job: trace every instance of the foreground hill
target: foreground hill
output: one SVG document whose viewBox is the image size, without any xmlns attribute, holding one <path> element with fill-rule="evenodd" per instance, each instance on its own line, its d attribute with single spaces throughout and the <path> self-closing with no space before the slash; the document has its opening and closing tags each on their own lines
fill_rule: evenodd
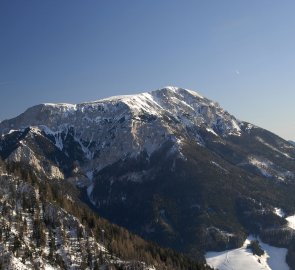
<svg viewBox="0 0 295 270">
<path fill-rule="evenodd" d="M 126 230 L 112 224 L 94 214 L 78 198 L 79 191 L 66 182 L 59 183 L 52 179 L 40 178 L 31 170 L 20 163 L 5 163 L 1 160 L 0 165 L 0 209 L 1 213 L 0 222 L 0 269 L 16 269 L 20 270 L 39 269 L 133 269 L 144 270 L 167 269 L 211 269 L 203 264 L 190 260 L 184 256 L 171 250 L 163 249 L 136 236 L 131 234 Z"/>
</svg>

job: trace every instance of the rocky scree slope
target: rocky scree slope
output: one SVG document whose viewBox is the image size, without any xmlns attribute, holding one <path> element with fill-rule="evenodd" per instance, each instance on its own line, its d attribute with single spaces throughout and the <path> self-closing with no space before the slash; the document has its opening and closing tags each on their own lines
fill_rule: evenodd
<svg viewBox="0 0 295 270">
<path fill-rule="evenodd" d="M 41 104 L 29 109 L 18 117 L 0 123 L 0 156 L 8 162 L 21 162 L 35 169 L 39 175 L 54 179 L 65 180 L 81 189 L 81 198 L 95 211 L 113 222 L 123 226 L 145 238 L 186 253 L 194 257 L 207 250 L 220 250 L 240 246 L 249 232 L 259 234 L 269 241 L 278 242 L 278 237 L 272 236 L 284 232 L 286 241 L 276 244 L 288 246 L 293 238 L 286 226 L 285 221 L 274 213 L 275 206 L 281 208 L 287 213 L 293 213 L 295 209 L 294 191 L 295 165 L 295 147 L 288 142 L 268 131 L 237 119 L 214 102 L 192 91 L 175 87 L 168 87 L 158 90 L 136 95 L 115 97 L 77 105 L 65 104 Z"/>
</svg>

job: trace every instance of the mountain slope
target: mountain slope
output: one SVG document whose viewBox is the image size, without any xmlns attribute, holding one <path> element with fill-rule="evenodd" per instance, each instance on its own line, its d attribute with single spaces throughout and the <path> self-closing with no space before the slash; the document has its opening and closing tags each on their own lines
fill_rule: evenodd
<svg viewBox="0 0 295 270">
<path fill-rule="evenodd" d="M 269 131 L 236 119 L 217 104 L 189 90 L 173 87 L 167 87 L 156 91 L 130 96 L 123 96 L 74 105 L 66 104 L 41 104 L 29 109 L 18 117 L 0 123 L 0 156 L 8 162 L 22 162 L 37 171 L 39 176 L 66 181 L 80 188 L 82 200 L 98 213 L 113 222 L 123 226 L 145 238 L 186 253 L 195 258 L 202 252 L 209 250 L 220 250 L 242 246 L 248 232 L 260 234 L 265 240 L 287 247 L 292 241 L 292 232 L 286 228 L 285 220 L 274 213 L 274 209 L 278 207 L 291 214 L 295 211 L 295 147 Z M 279 233 L 286 235 L 284 242 L 278 240 Z"/>
<path fill-rule="evenodd" d="M 35 269 L 131 269 L 145 270 L 166 269 L 211 269 L 200 263 L 191 261 L 182 255 L 169 250 L 164 250 L 129 233 L 125 230 L 100 219 L 82 204 L 77 196 L 79 192 L 66 182 L 59 183 L 52 179 L 38 178 L 33 171 L 23 167 L 22 163 L 5 163 L 0 160 L 0 208 L 1 212 L 0 223 L 0 269 L 20 269 L 24 270 Z"/>
</svg>

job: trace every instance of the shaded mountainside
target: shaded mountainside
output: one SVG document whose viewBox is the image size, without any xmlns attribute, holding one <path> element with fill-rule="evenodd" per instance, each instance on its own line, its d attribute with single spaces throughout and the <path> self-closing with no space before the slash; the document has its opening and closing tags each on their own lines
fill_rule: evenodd
<svg viewBox="0 0 295 270">
<path fill-rule="evenodd" d="M 248 233 L 258 234 L 266 242 L 279 246 L 291 247 L 293 239 L 293 231 L 287 228 L 285 220 L 274 213 L 274 208 L 282 208 L 287 215 L 295 213 L 295 147 L 290 143 L 268 131 L 248 123 L 240 121 L 223 109 L 218 104 L 207 99 L 192 91 L 174 87 L 167 87 L 152 92 L 129 96 L 123 96 L 74 105 L 68 104 L 42 104 L 31 108 L 16 118 L 0 122 L 0 156 L 7 162 L 15 162 L 25 164 L 36 172 L 39 178 L 45 177 L 53 181 L 66 182 L 81 191 L 80 197 L 93 211 L 113 222 L 124 227 L 146 239 L 187 254 L 193 258 L 199 258 L 203 252 L 210 250 L 217 251 L 241 246 Z"/>
<path fill-rule="evenodd" d="M 100 218 L 79 201 L 79 191 L 69 183 L 45 178 L 40 179 L 29 169 L 18 163 L 4 163 L 0 161 L 0 209 L 1 213 L 0 222 L 0 269 L 123 269 L 153 270 L 158 269 L 211 269 L 202 263 L 198 263 L 190 260 L 184 256 L 171 250 L 163 249 L 136 236 L 131 234 L 127 231 Z"/>
</svg>

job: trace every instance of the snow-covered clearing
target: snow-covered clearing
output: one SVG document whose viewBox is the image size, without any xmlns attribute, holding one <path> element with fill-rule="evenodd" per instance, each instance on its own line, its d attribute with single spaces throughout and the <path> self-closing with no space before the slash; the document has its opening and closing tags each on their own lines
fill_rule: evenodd
<svg viewBox="0 0 295 270">
<path fill-rule="evenodd" d="M 288 222 L 288 227 L 289 227 L 294 230 L 295 230 L 295 215 L 291 216 L 286 217 L 286 219 Z"/>
<path fill-rule="evenodd" d="M 255 238 L 250 235 L 246 240 L 241 248 L 219 252 L 207 252 L 205 255 L 208 266 L 209 265 L 220 270 L 231 270 L 235 269 L 244 270 L 283 270 L 289 270 L 288 264 L 284 261 L 287 253 L 287 249 L 283 248 L 277 248 L 264 243 L 259 239 L 258 239 L 262 249 L 266 252 L 264 255 L 260 257 L 252 254 L 251 250 L 247 249 L 247 245 Z"/>
</svg>

